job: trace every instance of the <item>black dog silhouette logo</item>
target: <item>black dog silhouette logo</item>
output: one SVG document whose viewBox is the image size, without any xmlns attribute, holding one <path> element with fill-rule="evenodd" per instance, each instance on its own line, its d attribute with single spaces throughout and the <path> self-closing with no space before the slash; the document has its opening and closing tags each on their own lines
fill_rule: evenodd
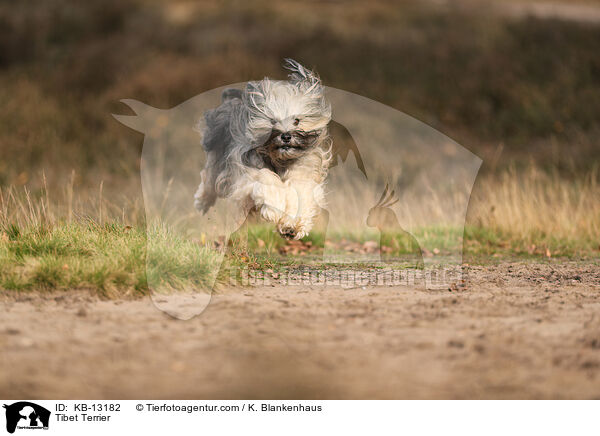
<svg viewBox="0 0 600 436">
<path fill-rule="evenodd" d="M 43 407 L 31 402 L 21 401 L 23 402 L 17 402 L 10 405 L 2 405 L 6 410 L 6 429 L 10 434 L 14 433 L 16 429 L 48 429 L 51 412 Z"/>
</svg>

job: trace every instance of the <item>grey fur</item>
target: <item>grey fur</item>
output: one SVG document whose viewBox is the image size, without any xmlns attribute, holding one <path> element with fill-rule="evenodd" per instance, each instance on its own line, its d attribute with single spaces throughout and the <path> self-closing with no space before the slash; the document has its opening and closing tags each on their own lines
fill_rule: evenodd
<svg viewBox="0 0 600 436">
<path fill-rule="evenodd" d="M 205 214 L 219 197 L 230 197 L 241 182 L 243 174 L 249 174 L 250 169 L 267 169 L 282 177 L 294 165 L 314 166 L 314 177 L 319 184 L 324 180 L 330 156 L 330 145 L 327 126 L 331 118 L 331 109 L 323 94 L 321 82 L 317 75 L 291 59 L 286 59 L 284 65 L 289 71 L 290 82 L 274 81 L 267 78 L 257 82 L 248 82 L 245 90 L 227 89 L 222 93 L 222 105 L 205 113 L 206 127 L 203 140 L 203 147 L 207 154 L 207 160 L 202 175 L 202 183 L 195 197 L 195 207 Z"/>
</svg>

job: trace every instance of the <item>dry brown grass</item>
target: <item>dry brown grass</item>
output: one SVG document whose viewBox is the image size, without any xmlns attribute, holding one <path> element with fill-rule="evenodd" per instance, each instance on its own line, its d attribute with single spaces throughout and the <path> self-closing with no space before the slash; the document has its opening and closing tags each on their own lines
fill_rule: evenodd
<svg viewBox="0 0 600 436">
<path fill-rule="evenodd" d="M 535 235 L 546 235 L 573 240 L 598 241 L 600 234 L 600 188 L 597 171 L 593 171 L 580 179 L 570 180 L 560 177 L 557 173 L 549 174 L 531 166 L 525 171 L 508 170 L 497 177 L 485 177 L 480 181 L 472 199 L 469 217 L 472 224 L 513 234 L 522 238 L 529 238 L 535 243 Z"/>
<path fill-rule="evenodd" d="M 483 244 L 493 244 L 484 250 L 484 254 L 502 253 L 503 255 L 518 254 L 535 246 L 544 254 L 542 247 L 547 247 L 556 255 L 578 255 L 597 257 L 599 253 L 600 229 L 600 185 L 597 171 L 593 171 L 582 177 L 574 179 L 563 177 L 557 172 L 550 174 L 534 167 L 523 170 L 510 169 L 498 175 L 483 175 L 477 181 L 470 200 L 467 216 L 465 240 L 468 246 L 470 240 Z M 102 183 L 96 188 L 78 192 L 71 182 L 53 196 L 44 189 L 33 191 L 25 187 L 10 187 L 0 189 L 0 230 L 6 232 L 12 227 L 24 228 L 58 227 L 72 223 L 114 224 L 145 228 L 145 214 L 141 197 L 121 197 L 120 203 L 114 200 L 115 196 L 105 193 Z M 442 220 L 453 202 L 447 198 L 444 209 L 438 204 L 420 203 L 422 209 L 410 210 L 411 232 L 421 234 L 432 228 L 443 228 L 449 224 Z M 356 200 L 367 197 L 369 202 L 374 194 L 357 188 Z M 354 224 L 351 218 L 346 229 L 351 236 Z M 441 213 L 433 219 L 427 215 L 438 209 Z M 351 202 L 346 205 L 349 217 L 353 216 Z"/>
</svg>

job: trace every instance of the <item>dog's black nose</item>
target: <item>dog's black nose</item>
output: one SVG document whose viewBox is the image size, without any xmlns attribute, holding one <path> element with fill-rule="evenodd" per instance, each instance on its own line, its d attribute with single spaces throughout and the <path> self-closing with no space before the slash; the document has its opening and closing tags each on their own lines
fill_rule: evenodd
<svg viewBox="0 0 600 436">
<path fill-rule="evenodd" d="M 281 140 L 285 143 L 289 143 L 291 140 L 291 134 L 289 133 L 282 133 L 281 136 Z"/>
</svg>

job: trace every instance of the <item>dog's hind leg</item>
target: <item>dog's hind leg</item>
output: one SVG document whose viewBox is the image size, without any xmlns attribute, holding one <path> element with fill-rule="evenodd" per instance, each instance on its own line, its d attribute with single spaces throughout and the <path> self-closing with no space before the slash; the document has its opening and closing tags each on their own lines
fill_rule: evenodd
<svg viewBox="0 0 600 436">
<path fill-rule="evenodd" d="M 207 162 L 204 169 L 201 172 L 201 182 L 194 196 L 194 204 L 197 210 L 198 210 L 204 214 L 215 204 L 217 197 L 215 186 L 216 179 L 218 175 L 218 170 L 215 166 L 215 161 L 216 157 L 214 152 L 209 152 L 207 155 Z"/>
</svg>

